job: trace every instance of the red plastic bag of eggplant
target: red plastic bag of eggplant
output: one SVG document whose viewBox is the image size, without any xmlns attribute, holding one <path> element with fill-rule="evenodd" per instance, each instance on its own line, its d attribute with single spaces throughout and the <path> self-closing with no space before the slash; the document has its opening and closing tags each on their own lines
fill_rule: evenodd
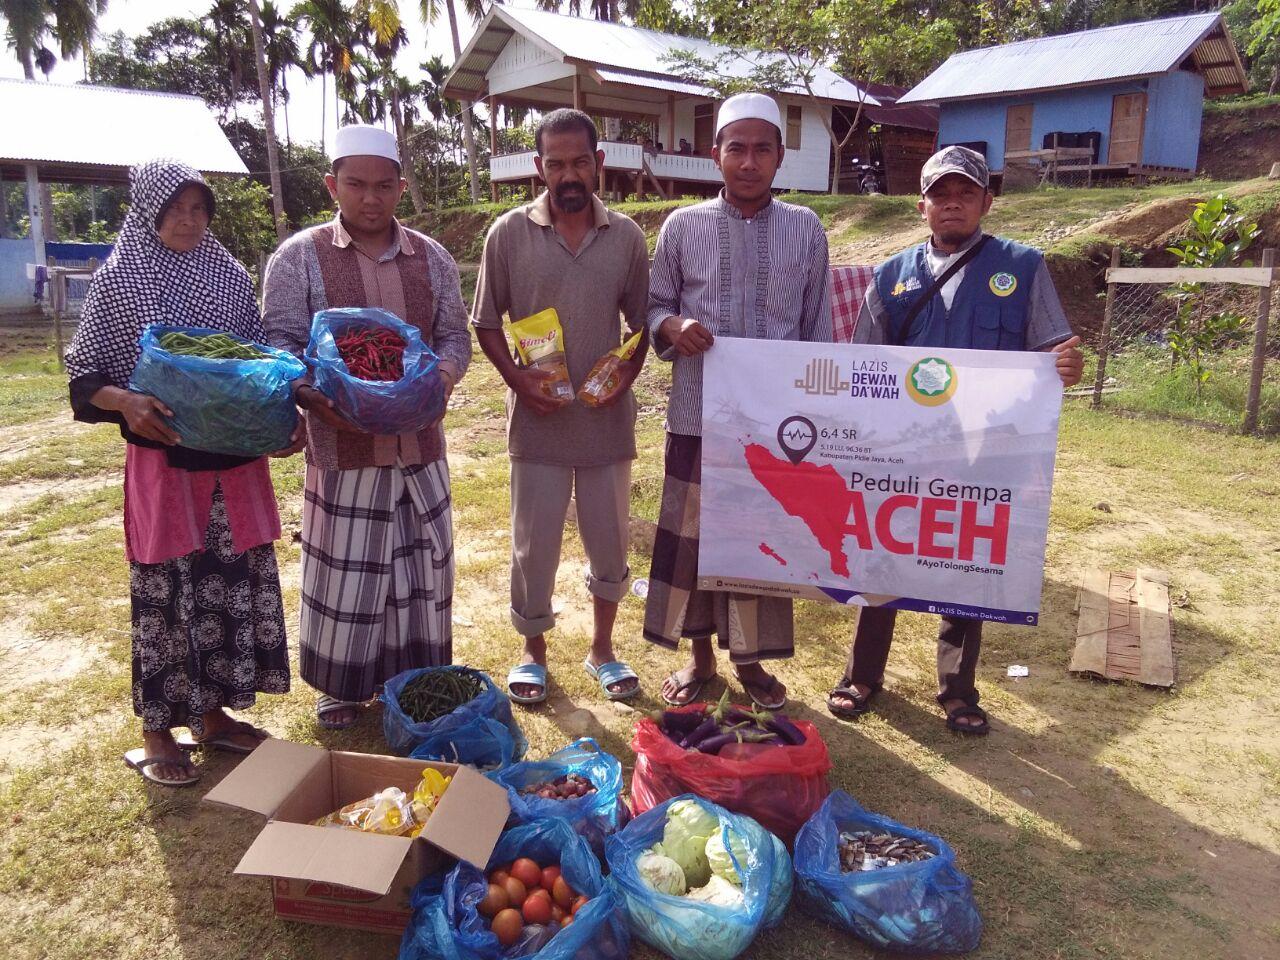
<svg viewBox="0 0 1280 960">
<path fill-rule="evenodd" d="M 670 798 L 692 792 L 732 811 L 752 817 L 790 846 L 798 830 L 818 809 L 831 791 L 826 778 L 831 765 L 827 748 L 814 724 L 763 711 L 733 706 L 724 697 L 717 705 L 700 703 L 667 710 L 638 721 L 631 745 L 637 759 L 631 785 L 632 805 L 637 816 Z"/>
</svg>

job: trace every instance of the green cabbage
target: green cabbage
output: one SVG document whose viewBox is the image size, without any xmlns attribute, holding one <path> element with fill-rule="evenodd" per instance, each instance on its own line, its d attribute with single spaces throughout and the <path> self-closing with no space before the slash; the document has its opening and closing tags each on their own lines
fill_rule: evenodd
<svg viewBox="0 0 1280 960">
<path fill-rule="evenodd" d="M 748 850 L 746 844 L 736 831 L 726 828 L 725 832 L 718 830 L 707 839 L 705 846 L 705 853 L 711 873 L 741 887 L 742 879 L 734 865 L 734 861 L 745 868 L 747 862 Z M 730 849 L 726 849 L 723 838 L 723 833 L 728 833 Z"/>
<path fill-rule="evenodd" d="M 641 855 L 636 862 L 637 869 L 642 879 L 655 891 L 674 896 L 683 896 L 688 889 L 683 871 L 679 864 L 669 857 L 650 851 Z"/>
<path fill-rule="evenodd" d="M 692 890 L 686 895 L 686 899 L 732 909 L 742 909 L 745 904 L 745 898 L 741 889 L 729 881 L 718 875 L 713 875 L 707 884 L 697 889 Z"/>
<path fill-rule="evenodd" d="M 718 818 L 693 800 L 681 800 L 668 806 L 662 842 L 650 851 L 670 858 L 681 866 L 687 884 L 693 888 L 705 885 L 712 873 L 706 856 L 706 840 L 714 833 L 719 833 L 720 826 Z"/>
</svg>

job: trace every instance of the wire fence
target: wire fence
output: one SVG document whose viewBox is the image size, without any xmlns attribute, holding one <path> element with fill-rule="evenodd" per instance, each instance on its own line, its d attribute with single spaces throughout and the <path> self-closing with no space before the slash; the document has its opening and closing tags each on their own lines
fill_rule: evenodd
<svg viewBox="0 0 1280 960">
<path fill-rule="evenodd" d="M 1280 434 L 1280 284 L 1276 283 L 1273 251 L 1267 251 L 1263 268 L 1223 270 L 1120 268 L 1117 256 L 1108 274 L 1107 305 L 1103 329 L 1097 347 L 1098 358 L 1093 385 L 1093 403 L 1266 434 Z"/>
</svg>

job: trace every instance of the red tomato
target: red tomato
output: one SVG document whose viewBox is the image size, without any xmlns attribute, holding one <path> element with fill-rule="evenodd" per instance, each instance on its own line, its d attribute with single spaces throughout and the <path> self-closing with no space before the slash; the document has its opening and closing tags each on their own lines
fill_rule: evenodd
<svg viewBox="0 0 1280 960">
<path fill-rule="evenodd" d="M 563 909 L 567 910 L 572 908 L 574 900 L 574 895 L 572 890 L 562 876 L 556 879 L 552 892 L 552 896 L 557 904 Z"/>
<path fill-rule="evenodd" d="M 491 918 L 510 906 L 510 898 L 505 887 L 496 883 L 489 883 L 487 894 L 477 907 L 479 913 L 483 916 Z"/>
<path fill-rule="evenodd" d="M 550 898 L 545 891 L 538 890 L 528 896 L 523 905 L 522 912 L 525 922 L 531 924 L 544 924 L 549 923 L 552 917 L 552 906 Z"/>
<path fill-rule="evenodd" d="M 585 896 L 578 896 L 571 906 L 571 915 L 575 915 L 581 907 L 590 900 Z"/>
<path fill-rule="evenodd" d="M 503 885 L 508 895 L 510 906 L 518 910 L 523 904 L 527 895 L 527 891 L 525 885 L 518 879 L 514 877 L 508 877 Z"/>
<path fill-rule="evenodd" d="M 498 868 L 491 872 L 488 878 L 489 882 L 500 885 L 504 885 L 509 876 L 509 871 L 503 868 Z"/>
<path fill-rule="evenodd" d="M 519 880 L 530 890 L 541 885 L 542 871 L 536 862 L 528 858 L 519 858 L 512 864 L 510 872 L 511 876 Z"/>
<path fill-rule="evenodd" d="M 561 868 L 558 866 L 548 866 L 542 870 L 541 879 L 541 887 L 549 892 L 553 892 L 555 882 L 561 875 Z"/>
<path fill-rule="evenodd" d="M 491 929 L 503 947 L 509 947 L 516 943 L 521 934 L 523 922 L 520 912 L 515 909 L 508 908 L 503 910 L 494 917 L 491 925 Z"/>
</svg>

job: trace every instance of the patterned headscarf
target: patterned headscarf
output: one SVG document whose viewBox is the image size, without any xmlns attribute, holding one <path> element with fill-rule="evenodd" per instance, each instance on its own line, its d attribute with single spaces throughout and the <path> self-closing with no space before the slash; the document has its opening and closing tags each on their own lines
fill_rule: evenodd
<svg viewBox="0 0 1280 960">
<path fill-rule="evenodd" d="M 196 249 L 182 254 L 167 247 L 156 232 L 162 216 L 182 190 L 193 185 L 203 188 L 211 217 L 213 195 L 200 172 L 178 161 L 161 159 L 136 166 L 130 170 L 131 205 L 109 259 L 93 277 L 82 310 L 80 324 L 65 358 L 70 378 L 97 373 L 113 384 L 124 388 L 138 360 L 140 334 L 150 323 L 209 327 L 261 342 L 265 336 L 248 271 L 207 231 Z"/>
</svg>

